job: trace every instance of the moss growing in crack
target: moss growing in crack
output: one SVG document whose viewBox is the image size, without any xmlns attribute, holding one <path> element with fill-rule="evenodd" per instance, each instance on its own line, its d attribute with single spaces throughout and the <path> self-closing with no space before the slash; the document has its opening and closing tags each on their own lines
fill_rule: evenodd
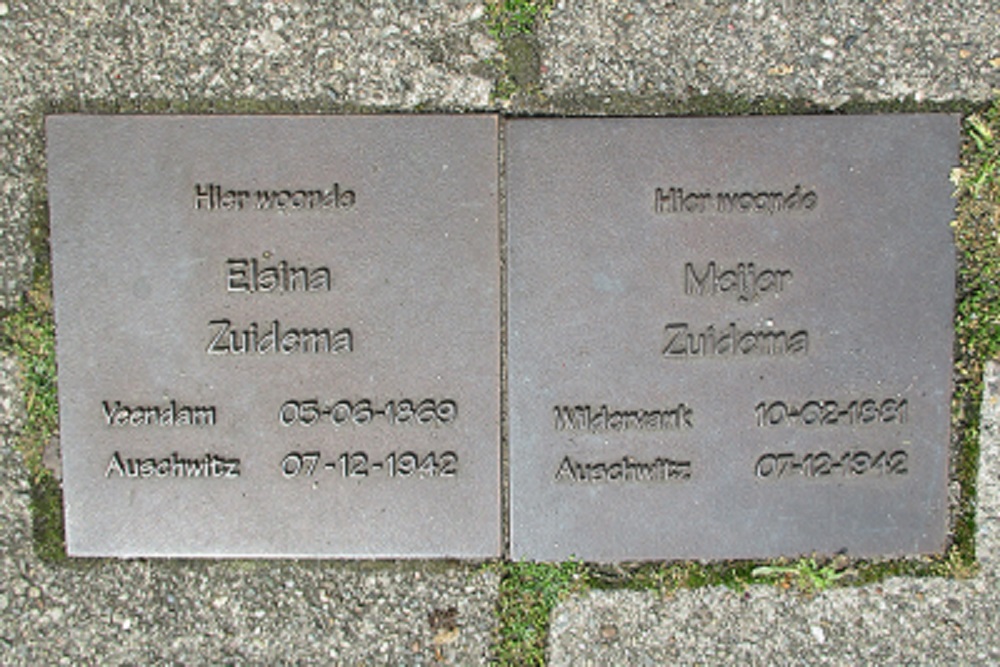
<svg viewBox="0 0 1000 667">
<path fill-rule="evenodd" d="M 301 100 L 241 98 L 210 99 L 206 98 L 171 99 L 157 98 L 115 99 L 79 99 L 73 98 L 49 100 L 43 105 L 42 114 L 71 113 L 112 114 L 274 114 L 362 114 L 385 113 L 414 113 L 412 109 L 389 109 L 357 104 L 335 102 L 331 99 L 319 97 Z"/>
<path fill-rule="evenodd" d="M 544 20 L 554 5 L 554 0 L 495 0 L 487 3 L 488 29 L 491 35 L 499 39 L 504 39 L 516 35 L 523 35 L 533 33 L 537 27 L 539 21 Z"/>
<path fill-rule="evenodd" d="M 19 447 L 29 471 L 35 480 L 44 472 L 43 459 L 44 449 L 56 432 L 57 423 L 56 376 L 54 353 L 54 327 L 52 315 L 50 287 L 47 270 L 43 269 L 43 275 L 24 298 L 20 309 L 5 315 L 2 324 L 3 343 L 5 348 L 14 352 L 19 362 L 26 416 L 27 420 L 19 440 Z"/>
<path fill-rule="evenodd" d="M 555 0 L 495 0 L 487 4 L 488 32 L 499 41 L 502 57 L 500 70 L 494 89 L 494 99 L 508 100 L 518 93 L 536 91 L 541 77 L 541 56 L 538 43 L 534 36 L 536 30 L 552 9 Z"/>
<path fill-rule="evenodd" d="M 556 604 L 571 594 L 581 592 L 588 587 L 588 569 L 579 562 L 570 560 L 559 564 L 525 562 L 501 564 L 500 599 L 498 605 L 499 624 L 494 651 L 494 658 L 500 665 L 523 666 L 540 666 L 545 664 L 545 651 L 550 615 Z"/>
<path fill-rule="evenodd" d="M 38 222 L 31 232 L 36 249 L 34 284 L 24 298 L 20 309 L 5 314 L 0 325 L 4 347 L 14 353 L 19 364 L 26 419 L 16 443 L 30 475 L 30 505 L 32 517 L 32 532 L 37 555 L 44 560 L 61 560 L 66 554 L 63 530 L 62 495 L 59 483 L 43 461 L 45 450 L 56 436 L 58 421 L 54 332 L 49 265 L 47 259 L 47 226 Z"/>
<path fill-rule="evenodd" d="M 956 351 L 954 419 L 961 440 L 955 462 L 957 479 L 962 488 L 960 513 L 955 530 L 955 543 L 970 560 L 974 557 L 975 515 L 975 482 L 979 458 L 979 433 L 984 361 L 1000 356 L 1000 99 L 990 107 L 966 117 L 961 164 L 952 174 L 957 189 L 958 213 L 954 225 L 956 242 L 960 252 L 956 314 Z"/>
<path fill-rule="evenodd" d="M 32 535 L 36 554 L 42 561 L 57 562 L 67 559 L 63 519 L 63 503 L 61 486 L 51 473 L 46 472 L 32 483 L 30 497 L 30 507 L 32 515 Z"/>
</svg>

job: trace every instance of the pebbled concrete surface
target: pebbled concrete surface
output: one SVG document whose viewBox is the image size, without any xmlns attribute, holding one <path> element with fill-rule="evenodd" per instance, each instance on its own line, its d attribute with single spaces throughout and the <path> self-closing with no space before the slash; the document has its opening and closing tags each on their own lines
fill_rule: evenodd
<svg viewBox="0 0 1000 667">
<path fill-rule="evenodd" d="M 836 107 L 853 97 L 869 100 L 899 99 L 911 96 L 916 100 L 985 99 L 1000 85 L 1000 7 L 995 0 L 940 2 L 932 0 L 845 1 L 783 0 L 710 1 L 684 0 L 653 2 L 586 0 L 560 0 L 538 36 L 546 64 L 541 79 L 542 91 L 551 96 L 619 93 L 641 96 L 685 96 L 722 92 L 752 97 L 779 96 L 808 99 L 818 105 Z"/>
<path fill-rule="evenodd" d="M 877 585 L 829 590 L 811 597 L 779 590 L 776 586 L 751 586 L 743 593 L 720 587 L 681 591 L 668 599 L 659 599 L 653 592 L 597 591 L 562 603 L 553 614 L 549 656 L 551 665 L 590 665 L 735 664 L 768 665 L 798 664 L 819 665 L 897 664 L 945 665 L 1000 664 L 1000 495 L 1000 364 L 989 364 L 983 405 L 982 454 L 978 480 L 977 549 L 980 571 L 976 577 L 963 581 L 936 579 L 892 578 Z"/>
<path fill-rule="evenodd" d="M 44 112 L 113 109 L 253 112 L 264 102 L 289 110 L 479 111 L 508 106 L 489 97 L 504 56 L 488 30 L 481 0 L 300 0 L 203 2 L 192 0 L 0 0 L 0 308 L 14 308 L 30 277 L 29 221 L 44 212 Z M 10 444 L 21 417 L 11 361 L 0 354 L 0 664 L 193 663 L 477 664 L 487 660 L 497 585 L 496 574 L 476 565 L 432 564 L 170 562 L 152 561 L 41 563 L 31 551 L 26 472 Z M 629 0 L 560 2 L 536 37 L 519 41 L 521 80 L 539 82 L 539 95 L 520 96 L 511 107 L 523 112 L 600 113 L 582 98 L 644 100 L 647 114 L 663 101 L 714 92 L 802 97 L 833 107 L 851 95 L 868 99 L 985 100 L 1000 86 L 1000 4 L 995 0 L 917 1 L 723 0 L 652 3 Z M 971 582 L 890 582 L 866 593 L 841 591 L 809 601 L 761 588 L 748 602 L 727 599 L 725 590 L 693 591 L 676 604 L 624 592 L 570 601 L 555 615 L 552 660 L 585 664 L 604 655 L 636 664 L 670 655 L 673 626 L 690 628 L 675 637 L 680 662 L 716 663 L 742 649 L 747 661 L 808 662 L 808 657 L 840 664 L 895 661 L 936 662 L 950 655 L 960 664 L 1000 661 L 975 652 L 996 628 L 995 581 L 984 577 Z M 592 628 L 599 603 L 620 621 L 616 640 L 595 648 Z M 924 626 L 941 640 L 924 654 L 907 648 Z M 807 651 L 801 659 L 779 650 L 795 645 Z M 980 552 L 995 571 L 996 551 Z M 757 616 L 775 619 L 769 626 L 754 625 Z M 979 491 L 1000 488 L 996 477 Z M 996 471 L 997 448 L 987 450 Z"/>
</svg>

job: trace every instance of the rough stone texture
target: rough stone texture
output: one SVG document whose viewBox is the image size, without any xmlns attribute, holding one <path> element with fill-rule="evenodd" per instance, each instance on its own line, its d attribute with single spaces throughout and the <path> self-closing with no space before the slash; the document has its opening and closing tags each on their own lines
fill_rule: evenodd
<svg viewBox="0 0 1000 667">
<path fill-rule="evenodd" d="M 984 391 L 982 411 L 980 465 L 977 482 L 977 558 L 983 571 L 1000 577 L 1000 362 L 994 362 L 986 365 L 984 373 Z"/>
<path fill-rule="evenodd" d="M 720 587 L 682 591 L 664 600 L 644 591 L 595 592 L 565 602 L 554 612 L 550 640 L 550 665 L 773 664 L 847 665 L 860 664 L 998 664 L 1000 656 L 1000 542 L 1000 364 L 991 364 L 987 373 L 982 432 L 982 456 L 978 482 L 977 545 L 980 573 L 970 580 L 892 578 L 878 585 L 830 590 L 809 598 L 768 586 L 753 586 L 743 593 Z"/>
<path fill-rule="evenodd" d="M 677 0 L 657 3 L 560 0 L 538 36 L 544 56 L 541 90 L 551 96 L 613 93 L 641 96 L 685 96 L 722 92 L 748 97 L 779 96 L 808 99 L 821 106 L 837 106 L 853 97 L 872 101 L 912 97 L 917 100 L 987 99 L 1000 84 L 999 8 L 995 0 L 949 2 L 894 0 L 874 3 L 861 0 L 826 2 L 807 0 L 751 0 L 744 2 Z"/>
</svg>

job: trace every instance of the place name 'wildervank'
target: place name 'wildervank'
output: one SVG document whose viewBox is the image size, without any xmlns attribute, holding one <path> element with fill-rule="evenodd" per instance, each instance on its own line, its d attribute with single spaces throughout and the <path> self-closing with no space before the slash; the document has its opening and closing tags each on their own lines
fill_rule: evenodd
<svg viewBox="0 0 1000 667">
<path fill-rule="evenodd" d="M 639 461 L 627 455 L 620 459 L 609 461 L 579 461 L 567 456 L 563 458 L 555 475 L 555 481 L 574 482 L 652 482 L 685 481 L 691 478 L 691 465 L 689 461 L 679 461 L 658 457 L 650 461 Z"/>
<path fill-rule="evenodd" d="M 635 409 L 629 410 L 611 409 L 605 404 L 598 407 L 588 405 L 554 406 L 555 429 L 560 431 L 565 430 L 582 430 L 591 432 L 640 430 L 641 431 L 660 431 L 688 429 L 693 427 L 693 409 L 682 403 L 673 408 L 651 409 Z"/>
<path fill-rule="evenodd" d="M 229 319 L 211 320 L 208 324 L 213 333 L 206 350 L 210 354 L 216 355 L 275 354 L 339 354 L 353 351 L 353 335 L 349 327 L 336 330 L 325 327 L 318 328 L 308 327 L 287 327 L 281 324 L 279 320 L 274 320 L 265 328 L 259 326 L 257 322 L 252 322 L 245 328 L 236 327 Z"/>
<path fill-rule="evenodd" d="M 212 405 L 202 406 L 182 405 L 175 400 L 163 405 L 127 405 L 117 401 L 102 401 L 103 414 L 108 426 L 135 427 L 147 426 L 170 427 L 178 427 L 193 426 L 197 427 L 212 426 L 216 425 L 216 407 Z"/>
<path fill-rule="evenodd" d="M 665 343 L 661 353 L 667 358 L 701 358 L 710 357 L 725 358 L 759 356 L 805 356 L 808 352 L 808 332 L 804 330 L 792 330 L 765 328 L 748 330 L 738 328 L 734 322 L 718 328 L 711 324 L 701 329 L 692 329 L 687 322 L 669 323 L 664 327 Z"/>
</svg>

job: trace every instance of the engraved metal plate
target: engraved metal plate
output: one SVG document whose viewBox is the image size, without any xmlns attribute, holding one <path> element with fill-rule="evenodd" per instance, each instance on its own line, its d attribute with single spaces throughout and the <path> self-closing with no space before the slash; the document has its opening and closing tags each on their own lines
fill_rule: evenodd
<svg viewBox="0 0 1000 667">
<path fill-rule="evenodd" d="M 54 116 L 47 119 L 48 153 L 63 464 L 69 553 L 86 556 L 487 557 L 500 553 L 499 446 L 499 276 L 497 214 L 497 121 L 495 117 L 121 117 Z"/>
<path fill-rule="evenodd" d="M 701 119 L 514 119 L 507 125 L 511 547 L 514 558 L 595 560 L 753 557 L 840 552 L 861 556 L 937 552 L 945 543 L 954 270 L 949 171 L 957 159 L 958 120 L 949 114 L 864 117 Z"/>
</svg>

